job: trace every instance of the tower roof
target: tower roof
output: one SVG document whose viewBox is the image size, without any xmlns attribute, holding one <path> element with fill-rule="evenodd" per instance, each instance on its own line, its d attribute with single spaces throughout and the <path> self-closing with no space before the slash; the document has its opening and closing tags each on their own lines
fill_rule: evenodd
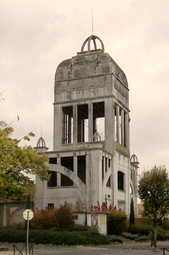
<svg viewBox="0 0 169 255">
<path fill-rule="evenodd" d="M 58 65 L 55 76 L 55 93 L 62 93 L 62 88 L 65 88 L 61 86 L 61 81 L 76 80 L 82 78 L 82 79 L 86 78 L 112 74 L 128 89 L 128 84 L 126 75 L 109 54 L 104 52 L 104 45 L 101 39 L 97 36 L 91 35 L 83 43 L 81 48 L 81 52 L 78 52 L 77 55 L 69 59 L 64 60 Z M 94 50 L 93 48 L 94 45 Z"/>
</svg>

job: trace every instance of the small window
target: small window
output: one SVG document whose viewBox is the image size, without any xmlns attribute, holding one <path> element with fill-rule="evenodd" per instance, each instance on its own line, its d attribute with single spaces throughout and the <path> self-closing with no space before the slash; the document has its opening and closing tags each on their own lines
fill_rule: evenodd
<svg viewBox="0 0 169 255">
<path fill-rule="evenodd" d="M 55 157 L 53 158 L 49 158 L 49 164 L 57 164 L 57 158 Z"/>
<path fill-rule="evenodd" d="M 48 205 L 48 209 L 53 210 L 54 208 L 54 203 L 49 203 Z"/>
</svg>

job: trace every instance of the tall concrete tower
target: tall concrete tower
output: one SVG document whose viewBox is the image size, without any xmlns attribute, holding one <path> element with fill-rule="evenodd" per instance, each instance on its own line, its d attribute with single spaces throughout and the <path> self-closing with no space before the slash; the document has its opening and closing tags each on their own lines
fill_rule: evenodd
<svg viewBox="0 0 169 255">
<path fill-rule="evenodd" d="M 131 168 L 129 142 L 129 125 L 130 121 L 129 112 L 129 92 L 127 79 L 125 74 L 108 53 L 104 53 L 104 45 L 99 37 L 92 35 L 86 39 L 77 55 L 60 63 L 56 70 L 54 90 L 54 122 L 53 151 L 48 153 L 50 160 L 49 162 L 51 177 L 49 181 L 42 184 L 37 177 L 35 200 L 36 207 L 40 209 L 49 206 L 57 207 L 66 201 L 73 207 L 79 197 L 90 205 L 96 205 L 97 201 L 101 204 L 107 200 L 108 204 L 114 202 L 117 208 L 121 208 L 129 214 L 129 210 L 131 197 L 136 197 L 135 190 L 137 168 L 132 167 L 132 179 L 131 176 Z"/>
</svg>

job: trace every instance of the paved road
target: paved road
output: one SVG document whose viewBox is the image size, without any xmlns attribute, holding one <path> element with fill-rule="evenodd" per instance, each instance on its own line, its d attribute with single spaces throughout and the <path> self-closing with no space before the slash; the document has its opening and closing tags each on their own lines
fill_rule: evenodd
<svg viewBox="0 0 169 255">
<path fill-rule="evenodd" d="M 34 245 L 34 255 L 87 255 L 107 255 L 111 254 L 115 255 L 119 254 L 128 255 L 157 255 L 155 254 L 163 255 L 162 249 L 160 248 L 165 247 L 169 247 L 169 242 L 159 242 L 158 244 L 158 248 L 156 249 L 150 249 L 150 242 L 142 243 L 137 243 L 130 242 L 126 243 L 120 244 L 115 244 L 100 246 L 55 246 L 51 245 L 47 246 L 41 245 Z M 0 243 L 0 247 L 5 246 L 7 247 L 11 250 L 7 252 L 0 252 L 0 255 L 13 255 L 13 244 L 7 243 Z M 24 246 L 21 244 L 16 244 L 16 246 L 20 249 Z M 169 255 L 169 252 L 165 252 L 165 255 Z M 15 255 L 16 255 L 20 254 L 17 252 L 15 252 Z"/>
</svg>

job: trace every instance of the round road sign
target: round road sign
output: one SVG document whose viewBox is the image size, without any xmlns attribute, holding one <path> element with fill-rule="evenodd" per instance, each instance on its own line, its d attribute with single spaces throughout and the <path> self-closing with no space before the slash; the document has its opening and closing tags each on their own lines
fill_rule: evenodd
<svg viewBox="0 0 169 255">
<path fill-rule="evenodd" d="M 32 210 L 31 209 L 28 209 L 24 210 L 23 214 L 23 218 L 26 220 L 31 220 L 33 218 L 34 214 Z"/>
</svg>

